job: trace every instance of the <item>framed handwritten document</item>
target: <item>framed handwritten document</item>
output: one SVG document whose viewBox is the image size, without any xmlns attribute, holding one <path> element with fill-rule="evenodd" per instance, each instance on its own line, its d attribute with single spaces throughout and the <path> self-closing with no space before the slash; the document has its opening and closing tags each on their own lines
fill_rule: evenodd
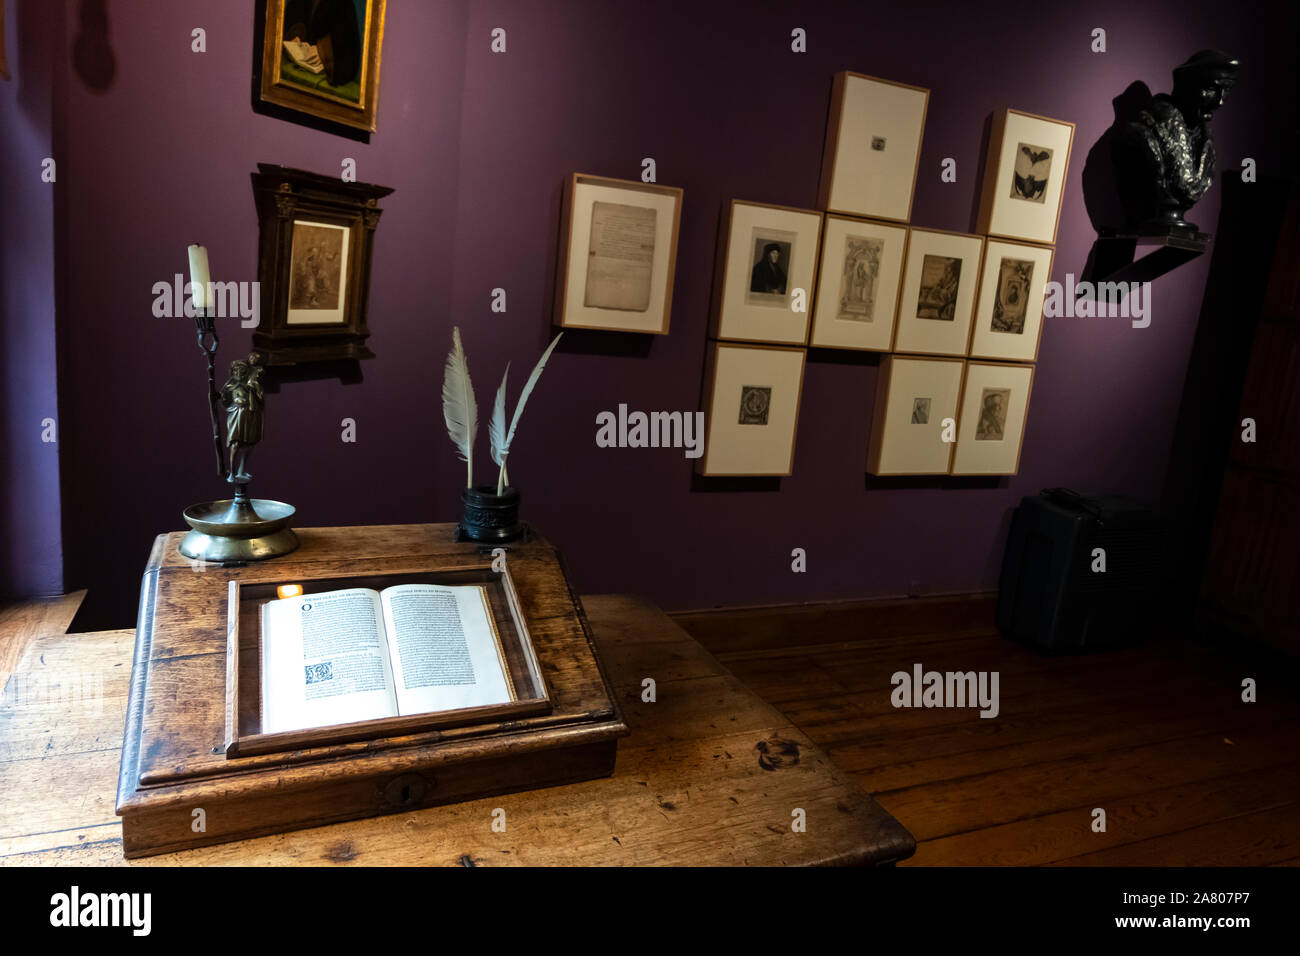
<svg viewBox="0 0 1300 956">
<path fill-rule="evenodd" d="M 555 295 L 556 324 L 563 327 L 661 334 L 668 334 L 679 225 L 683 191 L 679 188 L 574 173 L 565 188 L 561 243 L 568 253 L 560 258 Z"/>
</svg>

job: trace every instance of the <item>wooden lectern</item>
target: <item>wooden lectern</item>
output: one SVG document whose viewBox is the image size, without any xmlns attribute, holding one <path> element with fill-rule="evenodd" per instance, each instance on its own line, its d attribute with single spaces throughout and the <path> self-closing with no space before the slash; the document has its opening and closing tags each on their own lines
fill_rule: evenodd
<svg viewBox="0 0 1300 956">
<path fill-rule="evenodd" d="M 234 568 L 191 561 L 177 551 L 183 532 L 158 536 L 144 575 L 116 803 L 122 822 L 124 854 L 136 857 L 487 796 L 608 776 L 613 772 L 618 739 L 628 731 L 599 659 L 582 606 L 568 584 L 561 557 L 550 543 L 530 530 L 522 540 L 503 545 L 505 562 L 494 569 L 493 545 L 457 541 L 455 524 L 300 529 L 300 549 L 285 557 Z M 300 584 L 306 594 L 348 587 L 382 588 L 402 583 L 472 583 L 487 585 L 519 700 L 499 707 L 406 716 L 281 734 L 261 733 L 258 607 L 282 585 Z"/>
</svg>

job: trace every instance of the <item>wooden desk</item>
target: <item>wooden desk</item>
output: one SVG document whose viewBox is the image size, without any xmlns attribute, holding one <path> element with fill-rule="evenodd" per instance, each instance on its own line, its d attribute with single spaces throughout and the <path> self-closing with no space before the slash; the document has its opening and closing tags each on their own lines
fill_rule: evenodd
<svg viewBox="0 0 1300 956">
<path fill-rule="evenodd" d="M 762 702 L 657 608 L 635 597 L 589 596 L 583 603 L 632 734 L 621 743 L 613 777 L 128 861 L 133 865 L 741 865 L 889 863 L 911 855 L 916 844 L 910 834 L 844 775 L 775 709 Z M 29 648 L 0 697 L 0 865 L 123 865 L 120 828 L 114 805 L 134 636 L 125 631 L 39 637 Z M 642 702 L 642 680 L 655 679 L 657 701 Z M 791 830 L 795 808 L 806 811 L 806 833 Z M 506 832 L 492 830 L 494 808 L 505 809 Z"/>
</svg>

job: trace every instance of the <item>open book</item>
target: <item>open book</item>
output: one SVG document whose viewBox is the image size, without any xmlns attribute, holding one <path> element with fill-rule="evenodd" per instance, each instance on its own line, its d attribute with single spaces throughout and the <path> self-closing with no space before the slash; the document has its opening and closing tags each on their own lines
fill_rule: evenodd
<svg viewBox="0 0 1300 956">
<path fill-rule="evenodd" d="M 361 587 L 268 601 L 261 613 L 261 721 L 264 734 L 358 721 L 512 702 L 516 697 L 484 587 L 411 584 L 391 587 L 379 592 Z"/>
</svg>

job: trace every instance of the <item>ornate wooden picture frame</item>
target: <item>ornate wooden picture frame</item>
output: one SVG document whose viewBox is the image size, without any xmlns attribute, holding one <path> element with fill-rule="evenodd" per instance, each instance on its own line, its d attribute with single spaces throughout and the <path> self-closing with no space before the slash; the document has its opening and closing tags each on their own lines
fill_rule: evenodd
<svg viewBox="0 0 1300 956">
<path fill-rule="evenodd" d="M 291 119 L 294 113 L 368 133 L 375 131 L 378 87 L 386 0 L 325 0 L 316 4 L 295 0 L 261 0 L 258 5 L 257 48 L 254 52 L 255 107 L 264 104 L 272 108 L 260 110 Z"/>
<path fill-rule="evenodd" d="M 393 192 L 392 188 L 362 183 L 346 183 L 334 177 L 268 164 L 259 164 L 259 171 L 251 175 L 260 229 L 259 248 L 260 316 L 253 342 L 270 366 L 343 359 L 366 359 L 374 357 L 366 343 L 369 333 L 367 313 L 373 237 L 381 212 L 377 201 Z"/>
</svg>

